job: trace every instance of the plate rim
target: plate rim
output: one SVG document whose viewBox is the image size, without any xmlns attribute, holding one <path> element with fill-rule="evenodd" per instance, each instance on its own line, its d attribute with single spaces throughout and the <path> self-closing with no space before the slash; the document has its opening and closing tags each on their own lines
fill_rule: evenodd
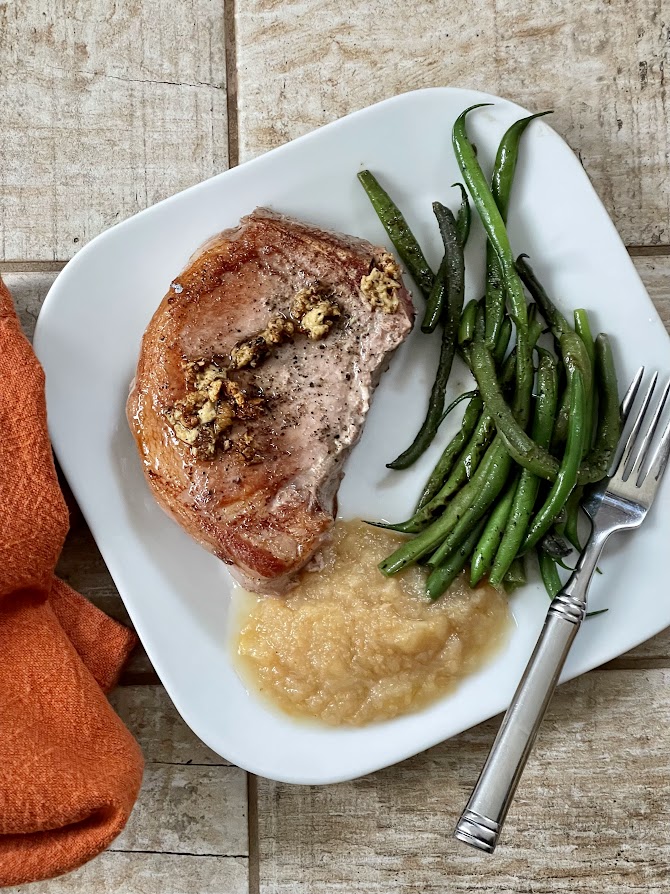
<svg viewBox="0 0 670 894">
<path fill-rule="evenodd" d="M 34 342 L 35 352 L 40 359 L 42 339 L 48 337 L 48 320 L 57 305 L 59 290 L 87 256 L 113 233 L 157 213 L 158 209 L 177 201 L 186 194 L 191 194 L 211 188 L 212 184 L 234 179 L 241 174 L 246 177 L 255 166 L 267 164 L 272 158 L 278 158 L 298 144 L 308 143 L 328 131 L 337 129 L 379 107 L 397 105 L 424 94 L 465 94 L 494 102 L 505 102 L 524 114 L 529 113 L 512 100 L 482 91 L 461 87 L 444 86 L 408 90 L 342 116 L 267 152 L 250 159 L 235 167 L 212 176 L 172 195 L 103 231 L 82 247 L 57 276 L 44 299 L 35 328 Z M 392 759 L 382 763 L 373 760 L 360 764 L 356 770 L 311 777 L 273 771 L 269 777 L 266 769 L 246 760 L 242 754 L 230 754 L 230 748 L 225 756 L 237 765 L 252 773 L 290 784 L 332 784 L 361 777 L 407 759 L 446 740 L 443 735 L 422 740 L 420 744 L 408 747 Z M 175 693 L 163 680 L 171 675 L 163 666 L 162 656 L 151 655 L 152 647 L 147 647 L 143 634 L 139 634 L 152 663 L 168 694 L 184 721 L 199 738 L 214 751 L 221 754 L 220 746 L 208 737 L 208 730 L 200 731 L 198 718 L 192 716 L 191 705 L 183 700 L 180 692 Z M 96 524 L 90 520 L 88 512 L 82 508 L 82 514 L 92 533 L 112 578 L 135 626 L 144 628 L 144 624 L 137 624 L 132 606 L 125 601 L 124 590 L 117 581 L 116 561 L 107 557 L 106 544 L 98 542 L 95 532 Z M 645 634 L 637 637 L 624 649 L 614 648 L 601 660 L 585 669 L 578 668 L 560 678 L 562 683 L 602 665 L 656 634 Z M 574 167 L 585 180 L 624 252 L 625 246 L 602 202 L 573 153 Z M 641 289 L 664 331 L 665 327 L 631 260 L 627 255 L 631 270 L 640 282 Z M 484 722 L 503 710 L 504 706 L 475 721 L 475 725 Z M 65 472 L 67 481 L 76 497 L 80 489 Z M 446 738 L 459 734 L 473 725 L 468 723 Z M 61 449 L 54 446 L 54 451 L 61 462 Z M 562 137 L 550 128 L 569 149 Z M 655 632 L 659 632 L 667 626 L 663 624 Z M 450 698 L 448 693 L 440 701 Z"/>
</svg>

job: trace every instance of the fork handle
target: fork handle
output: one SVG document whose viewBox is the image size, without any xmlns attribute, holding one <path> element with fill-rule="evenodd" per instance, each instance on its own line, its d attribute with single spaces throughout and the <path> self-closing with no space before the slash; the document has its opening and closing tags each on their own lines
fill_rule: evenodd
<svg viewBox="0 0 670 894">
<path fill-rule="evenodd" d="M 552 601 L 540 636 L 471 796 L 455 830 L 455 837 L 474 847 L 489 853 L 494 851 L 508 810 L 546 710 L 557 684 L 568 654 L 586 612 L 586 598 L 589 585 L 607 535 L 598 533 L 592 535 L 570 579 Z"/>
</svg>

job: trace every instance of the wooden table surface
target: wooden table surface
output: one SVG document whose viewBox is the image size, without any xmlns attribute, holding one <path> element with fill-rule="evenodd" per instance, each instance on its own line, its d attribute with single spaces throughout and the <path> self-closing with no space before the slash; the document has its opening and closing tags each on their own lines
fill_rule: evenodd
<svg viewBox="0 0 670 894">
<path fill-rule="evenodd" d="M 469 86 L 505 95 L 532 109 L 554 108 L 552 124 L 569 142 L 595 184 L 666 324 L 670 323 L 670 122 L 666 82 L 670 75 L 670 10 L 659 0 L 534 0 L 477 0 L 462 4 L 433 0 L 388 4 L 379 0 L 124 0 L 20 0 L 0 3 L 0 178 L 2 202 L 0 264 L 29 333 L 54 275 L 95 234 L 158 200 L 344 114 L 402 91 L 433 85 Z M 554 700 L 508 820 L 504 841 L 493 858 L 481 856 L 451 840 L 451 831 L 497 729 L 498 718 L 389 770 L 333 787 L 292 787 L 249 776 L 200 744 L 178 717 L 144 654 L 136 654 L 111 700 L 144 748 L 147 766 L 140 799 L 125 831 L 102 856 L 65 878 L 13 891 L 80 894 L 287 894 L 428 892 L 667 892 L 670 861 L 670 636 L 667 631 L 614 662 L 562 687 Z M 111 614 L 125 619 L 123 605 L 77 510 L 59 568 L 61 576 Z"/>
</svg>

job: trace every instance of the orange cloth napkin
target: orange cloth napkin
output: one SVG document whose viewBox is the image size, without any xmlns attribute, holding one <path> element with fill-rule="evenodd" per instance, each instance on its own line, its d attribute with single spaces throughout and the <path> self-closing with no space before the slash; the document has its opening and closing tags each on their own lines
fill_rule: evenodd
<svg viewBox="0 0 670 894">
<path fill-rule="evenodd" d="M 68 511 L 57 481 L 47 432 L 43 372 L 21 329 L 8 291 L 0 277 L 0 887 L 51 877 L 75 868 L 103 850 L 124 827 L 141 786 L 143 762 L 138 745 L 111 708 L 104 693 L 113 686 L 135 642 L 135 634 L 111 619 L 53 575 L 68 527 Z"/>
</svg>

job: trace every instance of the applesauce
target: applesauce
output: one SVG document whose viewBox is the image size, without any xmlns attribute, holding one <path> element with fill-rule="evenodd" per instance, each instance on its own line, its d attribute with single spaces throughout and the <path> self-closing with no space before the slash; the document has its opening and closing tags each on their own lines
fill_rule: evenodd
<svg viewBox="0 0 670 894">
<path fill-rule="evenodd" d="M 297 588 L 280 598 L 247 596 L 237 642 L 238 666 L 245 681 L 281 709 L 293 715 L 316 719 L 331 725 L 359 725 L 391 718 L 426 705 L 455 687 L 460 679 L 477 669 L 504 641 L 510 624 L 506 599 L 487 584 L 472 590 L 462 576 L 438 602 L 430 603 L 424 595 L 425 572 L 415 566 L 392 578 L 382 576 L 376 565 L 404 540 L 400 535 L 356 521 L 339 522 L 335 526 L 333 540 L 324 552 L 322 570 L 303 573 Z"/>
</svg>

